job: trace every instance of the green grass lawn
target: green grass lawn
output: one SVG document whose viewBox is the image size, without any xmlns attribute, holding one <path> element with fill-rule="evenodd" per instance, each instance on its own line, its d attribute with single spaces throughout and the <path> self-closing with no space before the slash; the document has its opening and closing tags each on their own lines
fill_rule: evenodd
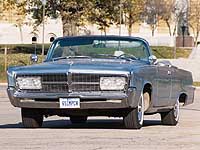
<svg viewBox="0 0 200 150">
<path fill-rule="evenodd" d="M 175 57 L 173 56 L 174 52 L 173 53 L 174 48 L 173 47 L 159 46 L 158 47 L 152 46 L 151 48 L 153 53 L 157 58 L 166 59 L 172 59 Z M 176 51 L 176 58 L 188 58 L 192 50 L 193 49 L 181 48 L 177 48 Z"/>
<path fill-rule="evenodd" d="M 26 65 L 30 65 L 30 58 L 31 54 L 27 54 L 20 53 L 16 54 L 8 54 L 7 57 L 7 66 L 17 66 Z M 5 66 L 4 59 L 5 61 L 5 56 L 4 54 L 0 54 L 0 82 L 6 82 L 6 75 Z M 42 62 L 42 58 L 40 54 L 39 56 L 39 61 L 37 62 Z"/>
<path fill-rule="evenodd" d="M 12 66 L 23 65 L 22 62 L 22 61 L 28 63 L 30 55 L 31 54 L 27 55 L 29 54 L 22 54 L 18 53 L 20 54 L 8 54 L 7 59 L 7 66 Z M 0 54 L 0 82 L 5 82 L 6 80 L 5 65 L 4 60 L 5 62 L 5 58 L 4 54 Z"/>
<path fill-rule="evenodd" d="M 197 87 L 200 87 L 200 82 L 194 82 L 193 85 Z"/>
<path fill-rule="evenodd" d="M 9 54 L 7 56 L 7 62 L 8 62 L 7 66 L 17 66 L 26 64 L 29 65 L 30 63 L 30 57 L 31 53 L 27 54 L 27 50 L 26 53 L 21 53 L 23 52 L 23 48 L 22 50 L 18 48 L 17 52 L 13 50 L 12 49 L 12 54 L 9 50 Z M 173 57 L 173 47 L 166 47 L 162 46 L 158 47 L 153 46 L 155 47 L 151 47 L 153 54 L 158 58 L 168 59 L 172 59 Z M 1 50 L 0 55 L 0 82 L 6 82 L 6 76 L 4 62 L 5 59 L 4 58 L 3 50 Z M 191 53 L 191 49 L 183 49 L 177 48 L 177 58 L 184 57 L 182 58 L 187 58 L 190 54 Z M 21 45 L 17 47 L 30 48 L 29 47 L 33 49 L 33 45 L 25 45 Z M 39 63 L 42 60 L 41 55 L 39 57 Z M 48 47 L 48 45 L 46 45 L 46 50 Z M 37 51 L 41 51 L 41 49 L 37 49 L 39 50 Z M 14 49 L 14 44 L 13 47 Z M 0 46 L 2 46 L 1 44 Z M 37 47 L 39 48 L 39 46 Z M 41 48 L 41 45 L 40 46 Z M 13 53 L 14 52 L 16 53 Z"/>
</svg>

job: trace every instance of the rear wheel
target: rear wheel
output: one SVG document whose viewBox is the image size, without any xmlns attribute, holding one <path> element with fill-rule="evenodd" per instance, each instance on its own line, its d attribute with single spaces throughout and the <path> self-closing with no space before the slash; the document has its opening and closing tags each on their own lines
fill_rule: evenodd
<svg viewBox="0 0 200 150">
<path fill-rule="evenodd" d="M 73 124 L 86 123 L 87 119 L 87 116 L 71 116 L 70 119 L 71 123 Z"/>
<path fill-rule="evenodd" d="M 43 116 L 42 111 L 38 109 L 22 108 L 21 109 L 21 113 L 23 126 L 26 128 L 38 128 L 42 126 L 43 120 Z"/>
<path fill-rule="evenodd" d="M 129 112 L 128 115 L 123 118 L 124 124 L 126 128 L 131 129 L 140 129 L 142 127 L 144 118 L 144 99 L 143 95 L 144 97 L 143 93 L 142 93 L 139 100 L 138 105 L 137 107 Z"/>
<path fill-rule="evenodd" d="M 178 121 L 179 121 L 180 109 L 179 99 L 177 99 L 176 104 L 175 104 L 173 109 L 167 112 L 162 112 L 161 115 L 161 120 L 163 125 L 170 125 L 174 126 L 177 125 Z"/>
</svg>

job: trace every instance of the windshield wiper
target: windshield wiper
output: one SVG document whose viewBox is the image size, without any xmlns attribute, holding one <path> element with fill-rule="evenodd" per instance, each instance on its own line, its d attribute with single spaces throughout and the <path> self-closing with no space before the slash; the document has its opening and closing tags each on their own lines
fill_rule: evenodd
<svg viewBox="0 0 200 150">
<path fill-rule="evenodd" d="M 80 59 L 85 58 L 92 58 L 89 56 L 63 56 L 65 57 L 60 57 L 54 58 L 51 60 L 55 61 L 63 59 L 71 59 L 76 58 Z"/>
</svg>

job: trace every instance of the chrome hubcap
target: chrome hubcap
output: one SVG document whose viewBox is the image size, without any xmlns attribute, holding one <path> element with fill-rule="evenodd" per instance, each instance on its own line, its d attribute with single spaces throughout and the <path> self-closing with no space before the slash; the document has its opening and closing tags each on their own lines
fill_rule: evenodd
<svg viewBox="0 0 200 150">
<path fill-rule="evenodd" d="M 174 108 L 174 116 L 176 121 L 180 120 L 179 119 L 179 115 L 180 109 L 179 100 L 177 100 L 175 105 Z"/>
<path fill-rule="evenodd" d="M 143 123 L 144 115 L 144 103 L 143 94 L 141 94 L 140 100 L 138 104 L 138 120 L 140 125 L 144 124 Z"/>
</svg>

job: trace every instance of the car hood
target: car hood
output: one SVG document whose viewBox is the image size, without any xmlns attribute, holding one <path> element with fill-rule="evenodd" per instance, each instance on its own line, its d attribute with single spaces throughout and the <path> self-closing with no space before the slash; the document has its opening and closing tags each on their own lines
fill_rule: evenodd
<svg viewBox="0 0 200 150">
<path fill-rule="evenodd" d="M 121 74 L 119 73 L 125 74 L 129 74 L 132 70 L 137 68 L 142 65 L 144 65 L 147 63 L 138 60 L 132 61 L 121 60 L 109 59 L 86 59 L 76 60 L 71 59 L 69 60 L 62 60 L 51 62 L 44 62 L 44 63 L 27 66 L 22 66 L 9 68 L 9 71 L 12 71 L 18 74 L 32 74 L 51 73 L 64 73 L 68 72 L 81 73 L 99 73 L 110 74 L 114 73 Z"/>
</svg>

